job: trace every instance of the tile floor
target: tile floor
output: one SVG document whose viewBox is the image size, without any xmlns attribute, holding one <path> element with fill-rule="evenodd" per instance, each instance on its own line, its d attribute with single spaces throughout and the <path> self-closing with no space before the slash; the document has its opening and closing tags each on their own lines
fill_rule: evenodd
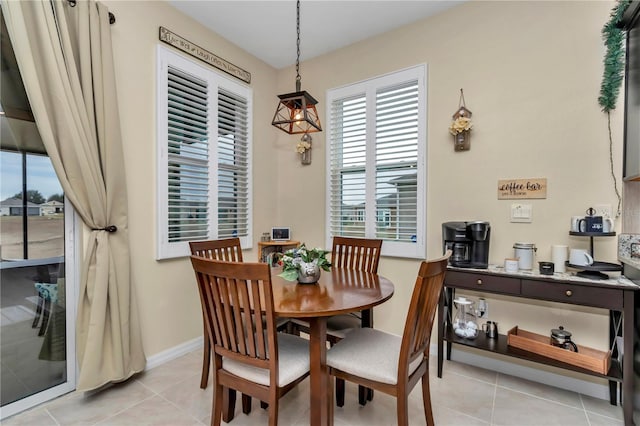
<svg viewBox="0 0 640 426">
<path fill-rule="evenodd" d="M 446 362 L 442 380 L 436 377 L 435 356 L 431 360 L 431 389 L 436 425 L 588 425 L 623 425 L 621 408 L 612 406 L 606 401 L 455 362 Z M 208 425 L 210 421 L 212 387 L 210 382 L 206 391 L 199 388 L 201 361 L 201 351 L 196 351 L 157 367 L 126 382 L 89 396 L 78 393 L 72 393 L 3 421 L 5 426 L 24 425 Z M 335 409 L 335 425 L 395 425 L 395 399 L 377 391 L 372 402 L 361 408 L 357 402 L 357 387 L 348 383 L 345 407 Z M 307 425 L 309 415 L 308 378 L 281 400 L 279 419 L 281 425 Z M 237 401 L 235 418 L 230 424 L 238 426 L 267 424 L 267 414 L 254 399 L 251 415 L 242 415 L 240 400 Z M 419 384 L 410 395 L 410 424 L 425 425 Z"/>
</svg>

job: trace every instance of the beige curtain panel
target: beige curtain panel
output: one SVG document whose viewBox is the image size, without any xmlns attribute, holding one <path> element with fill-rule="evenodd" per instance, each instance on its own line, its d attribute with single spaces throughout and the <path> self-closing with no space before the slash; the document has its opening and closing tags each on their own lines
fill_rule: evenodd
<svg viewBox="0 0 640 426">
<path fill-rule="evenodd" d="M 78 306 L 76 336 L 79 371 L 77 390 L 91 390 L 110 382 L 121 381 L 144 369 L 146 361 L 143 351 L 134 289 L 130 279 L 130 266 L 126 186 L 120 126 L 118 113 L 108 10 L 105 6 L 92 0 L 81 0 L 73 7 L 65 0 L 10 1 L 2 0 L 2 8 L 26 90 L 42 140 L 66 195 L 87 226 L 91 229 L 83 261 Z"/>
</svg>

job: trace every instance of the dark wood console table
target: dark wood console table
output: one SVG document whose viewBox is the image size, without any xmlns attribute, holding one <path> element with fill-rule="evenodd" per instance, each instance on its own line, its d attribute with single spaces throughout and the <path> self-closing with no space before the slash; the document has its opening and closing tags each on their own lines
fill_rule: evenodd
<svg viewBox="0 0 640 426">
<path fill-rule="evenodd" d="M 634 342 L 634 301 L 635 293 L 640 287 L 625 279 L 593 280 L 562 274 L 551 276 L 540 275 L 536 273 L 523 273 L 507 274 L 501 269 L 490 270 L 454 268 L 450 267 L 445 277 L 443 293 L 439 303 L 438 318 L 438 377 L 442 377 L 444 344 L 446 340 L 446 359 L 451 360 L 451 345 L 455 343 L 499 354 L 523 359 L 608 379 L 611 405 L 617 405 L 617 383 L 621 383 L 621 399 L 625 425 L 633 425 L 634 375 L 633 364 Z M 609 310 L 610 325 L 609 342 L 612 349 L 612 357 L 610 371 L 605 375 L 509 346 L 506 335 L 499 335 L 499 339 L 488 339 L 482 332 L 476 339 L 470 340 L 456 336 L 451 325 L 452 314 L 451 309 L 455 289 L 465 289 L 490 294 L 499 294 L 519 298 L 535 299 L 547 301 L 600 308 Z M 617 359 L 616 336 L 621 334 L 623 339 L 623 353 L 630 362 L 623 362 L 621 366 Z"/>
</svg>

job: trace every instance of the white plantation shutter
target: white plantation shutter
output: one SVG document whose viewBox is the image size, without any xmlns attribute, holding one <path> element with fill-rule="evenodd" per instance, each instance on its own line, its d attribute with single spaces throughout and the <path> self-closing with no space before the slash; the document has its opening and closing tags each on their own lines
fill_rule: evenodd
<svg viewBox="0 0 640 426">
<path fill-rule="evenodd" d="M 158 190 L 158 238 L 157 259 L 190 255 L 188 241 L 240 237 L 243 248 L 251 247 L 251 218 L 250 166 L 251 90 L 163 47 L 158 47 Z"/>
<path fill-rule="evenodd" d="M 409 242 L 417 238 L 417 173 L 418 151 L 418 132 L 419 118 L 418 114 L 419 96 L 417 79 L 401 85 L 379 90 L 376 97 L 376 186 L 375 190 L 376 210 L 376 238 Z"/>
<path fill-rule="evenodd" d="M 383 239 L 382 254 L 389 256 L 425 258 L 426 190 L 426 66 L 418 66 L 413 68 L 328 91 L 327 104 L 329 153 L 328 157 L 328 196 L 327 243 L 329 246 L 334 235 Z"/>
<path fill-rule="evenodd" d="M 331 171 L 329 184 L 330 210 L 329 218 L 331 234 L 352 237 L 365 237 L 365 225 L 366 221 L 365 204 L 366 199 L 365 184 L 366 132 L 366 99 L 364 95 L 357 95 L 350 98 L 336 100 L 330 106 L 331 110 L 329 116 L 332 123 L 330 137 L 331 147 L 329 157 Z"/>
<path fill-rule="evenodd" d="M 170 66 L 168 70 L 168 106 L 167 127 L 168 161 L 166 182 L 167 188 L 168 218 L 167 227 L 169 243 L 207 238 L 208 234 L 208 219 L 210 215 L 208 171 L 209 156 L 208 115 L 208 88 L 207 83 Z"/>
<path fill-rule="evenodd" d="M 249 208 L 248 143 L 248 109 L 247 100 L 233 93 L 221 89 L 218 94 L 218 234 L 218 238 L 228 238 L 238 236 L 247 236 L 249 231 L 249 221 L 248 212 Z"/>
</svg>

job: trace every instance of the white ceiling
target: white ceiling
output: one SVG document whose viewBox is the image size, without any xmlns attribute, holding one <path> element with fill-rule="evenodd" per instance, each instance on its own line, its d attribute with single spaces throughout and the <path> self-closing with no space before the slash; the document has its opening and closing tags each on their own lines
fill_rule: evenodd
<svg viewBox="0 0 640 426">
<path fill-rule="evenodd" d="M 438 13 L 466 1 L 440 0 L 354 0 L 348 1 L 326 0 L 302 0 L 300 8 L 301 43 L 301 62 L 365 39 L 391 30 Z M 296 59 L 296 1 L 289 0 L 169 0 L 170 4 L 258 58 L 278 69 L 294 64 Z"/>
</svg>

